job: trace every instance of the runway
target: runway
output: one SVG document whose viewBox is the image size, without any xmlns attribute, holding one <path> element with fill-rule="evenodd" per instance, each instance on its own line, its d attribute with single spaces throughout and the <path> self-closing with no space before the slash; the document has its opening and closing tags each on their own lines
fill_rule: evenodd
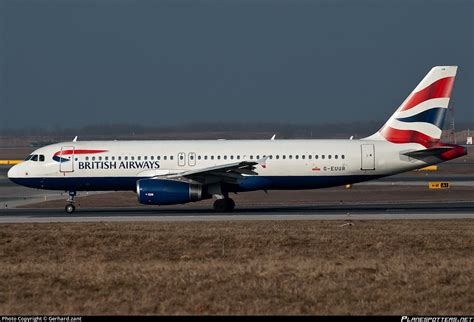
<svg viewBox="0 0 474 322">
<path fill-rule="evenodd" d="M 88 208 L 78 209 L 73 215 L 68 215 L 61 209 L 16 209 L 0 210 L 0 223 L 84 222 L 136 222 L 151 221 L 156 222 L 197 221 L 229 221 L 252 220 L 367 220 L 414 219 L 474 219 L 474 202 L 460 202 L 426 203 L 418 202 L 403 204 L 368 204 L 340 205 L 302 206 L 249 206 L 236 209 L 231 213 L 216 213 L 206 208 L 189 208 L 183 209 L 161 208 Z"/>
</svg>

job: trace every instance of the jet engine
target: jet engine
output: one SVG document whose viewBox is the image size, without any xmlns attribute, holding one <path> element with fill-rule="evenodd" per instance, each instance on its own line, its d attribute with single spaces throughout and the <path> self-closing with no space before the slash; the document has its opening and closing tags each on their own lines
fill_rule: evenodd
<svg viewBox="0 0 474 322">
<path fill-rule="evenodd" d="M 165 205 L 180 204 L 201 200 L 208 197 L 203 192 L 203 186 L 201 185 L 172 180 L 154 179 L 142 179 L 137 181 L 137 194 L 139 202 L 143 204 Z"/>
</svg>

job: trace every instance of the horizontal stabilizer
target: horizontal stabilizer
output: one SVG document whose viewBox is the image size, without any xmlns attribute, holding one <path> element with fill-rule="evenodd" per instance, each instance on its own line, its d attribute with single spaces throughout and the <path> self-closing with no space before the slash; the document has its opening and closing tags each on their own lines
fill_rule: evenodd
<svg viewBox="0 0 474 322">
<path fill-rule="evenodd" d="M 447 146 L 445 147 L 439 147 L 413 151 L 405 153 L 403 153 L 404 155 L 415 158 L 417 157 L 421 157 L 436 156 L 441 154 L 449 150 L 453 149 L 453 147 Z"/>
</svg>

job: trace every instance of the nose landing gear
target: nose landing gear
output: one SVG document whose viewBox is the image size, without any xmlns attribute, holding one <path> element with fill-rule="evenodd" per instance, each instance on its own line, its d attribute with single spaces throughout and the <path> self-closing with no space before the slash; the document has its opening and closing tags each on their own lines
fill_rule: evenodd
<svg viewBox="0 0 474 322">
<path fill-rule="evenodd" d="M 65 207 L 65 209 L 66 213 L 70 214 L 75 212 L 75 207 L 74 203 L 75 203 L 74 199 L 76 195 L 76 191 L 69 191 L 69 196 L 67 200 L 68 204 Z"/>
</svg>

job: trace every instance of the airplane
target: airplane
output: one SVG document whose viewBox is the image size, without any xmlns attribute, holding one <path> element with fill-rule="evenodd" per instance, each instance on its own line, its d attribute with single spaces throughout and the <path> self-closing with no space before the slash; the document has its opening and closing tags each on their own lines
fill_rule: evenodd
<svg viewBox="0 0 474 322">
<path fill-rule="evenodd" d="M 371 136 L 357 140 L 275 140 L 193 140 L 141 141 L 78 141 L 57 143 L 40 148 L 31 153 L 23 162 L 12 167 L 8 173 L 9 179 L 15 183 L 32 188 L 68 191 L 69 196 L 64 211 L 72 214 L 75 210 L 74 201 L 77 191 L 135 191 L 139 202 L 148 205 L 173 205 L 215 198 L 213 208 L 219 212 L 233 211 L 235 204 L 228 194 L 257 190 L 294 189 L 310 189 L 331 187 L 357 183 L 380 178 L 440 163 L 466 155 L 467 151 L 465 147 L 440 142 L 444 119 L 447 111 L 456 72 L 458 66 L 438 66 L 432 68 L 383 126 Z"/>
</svg>

